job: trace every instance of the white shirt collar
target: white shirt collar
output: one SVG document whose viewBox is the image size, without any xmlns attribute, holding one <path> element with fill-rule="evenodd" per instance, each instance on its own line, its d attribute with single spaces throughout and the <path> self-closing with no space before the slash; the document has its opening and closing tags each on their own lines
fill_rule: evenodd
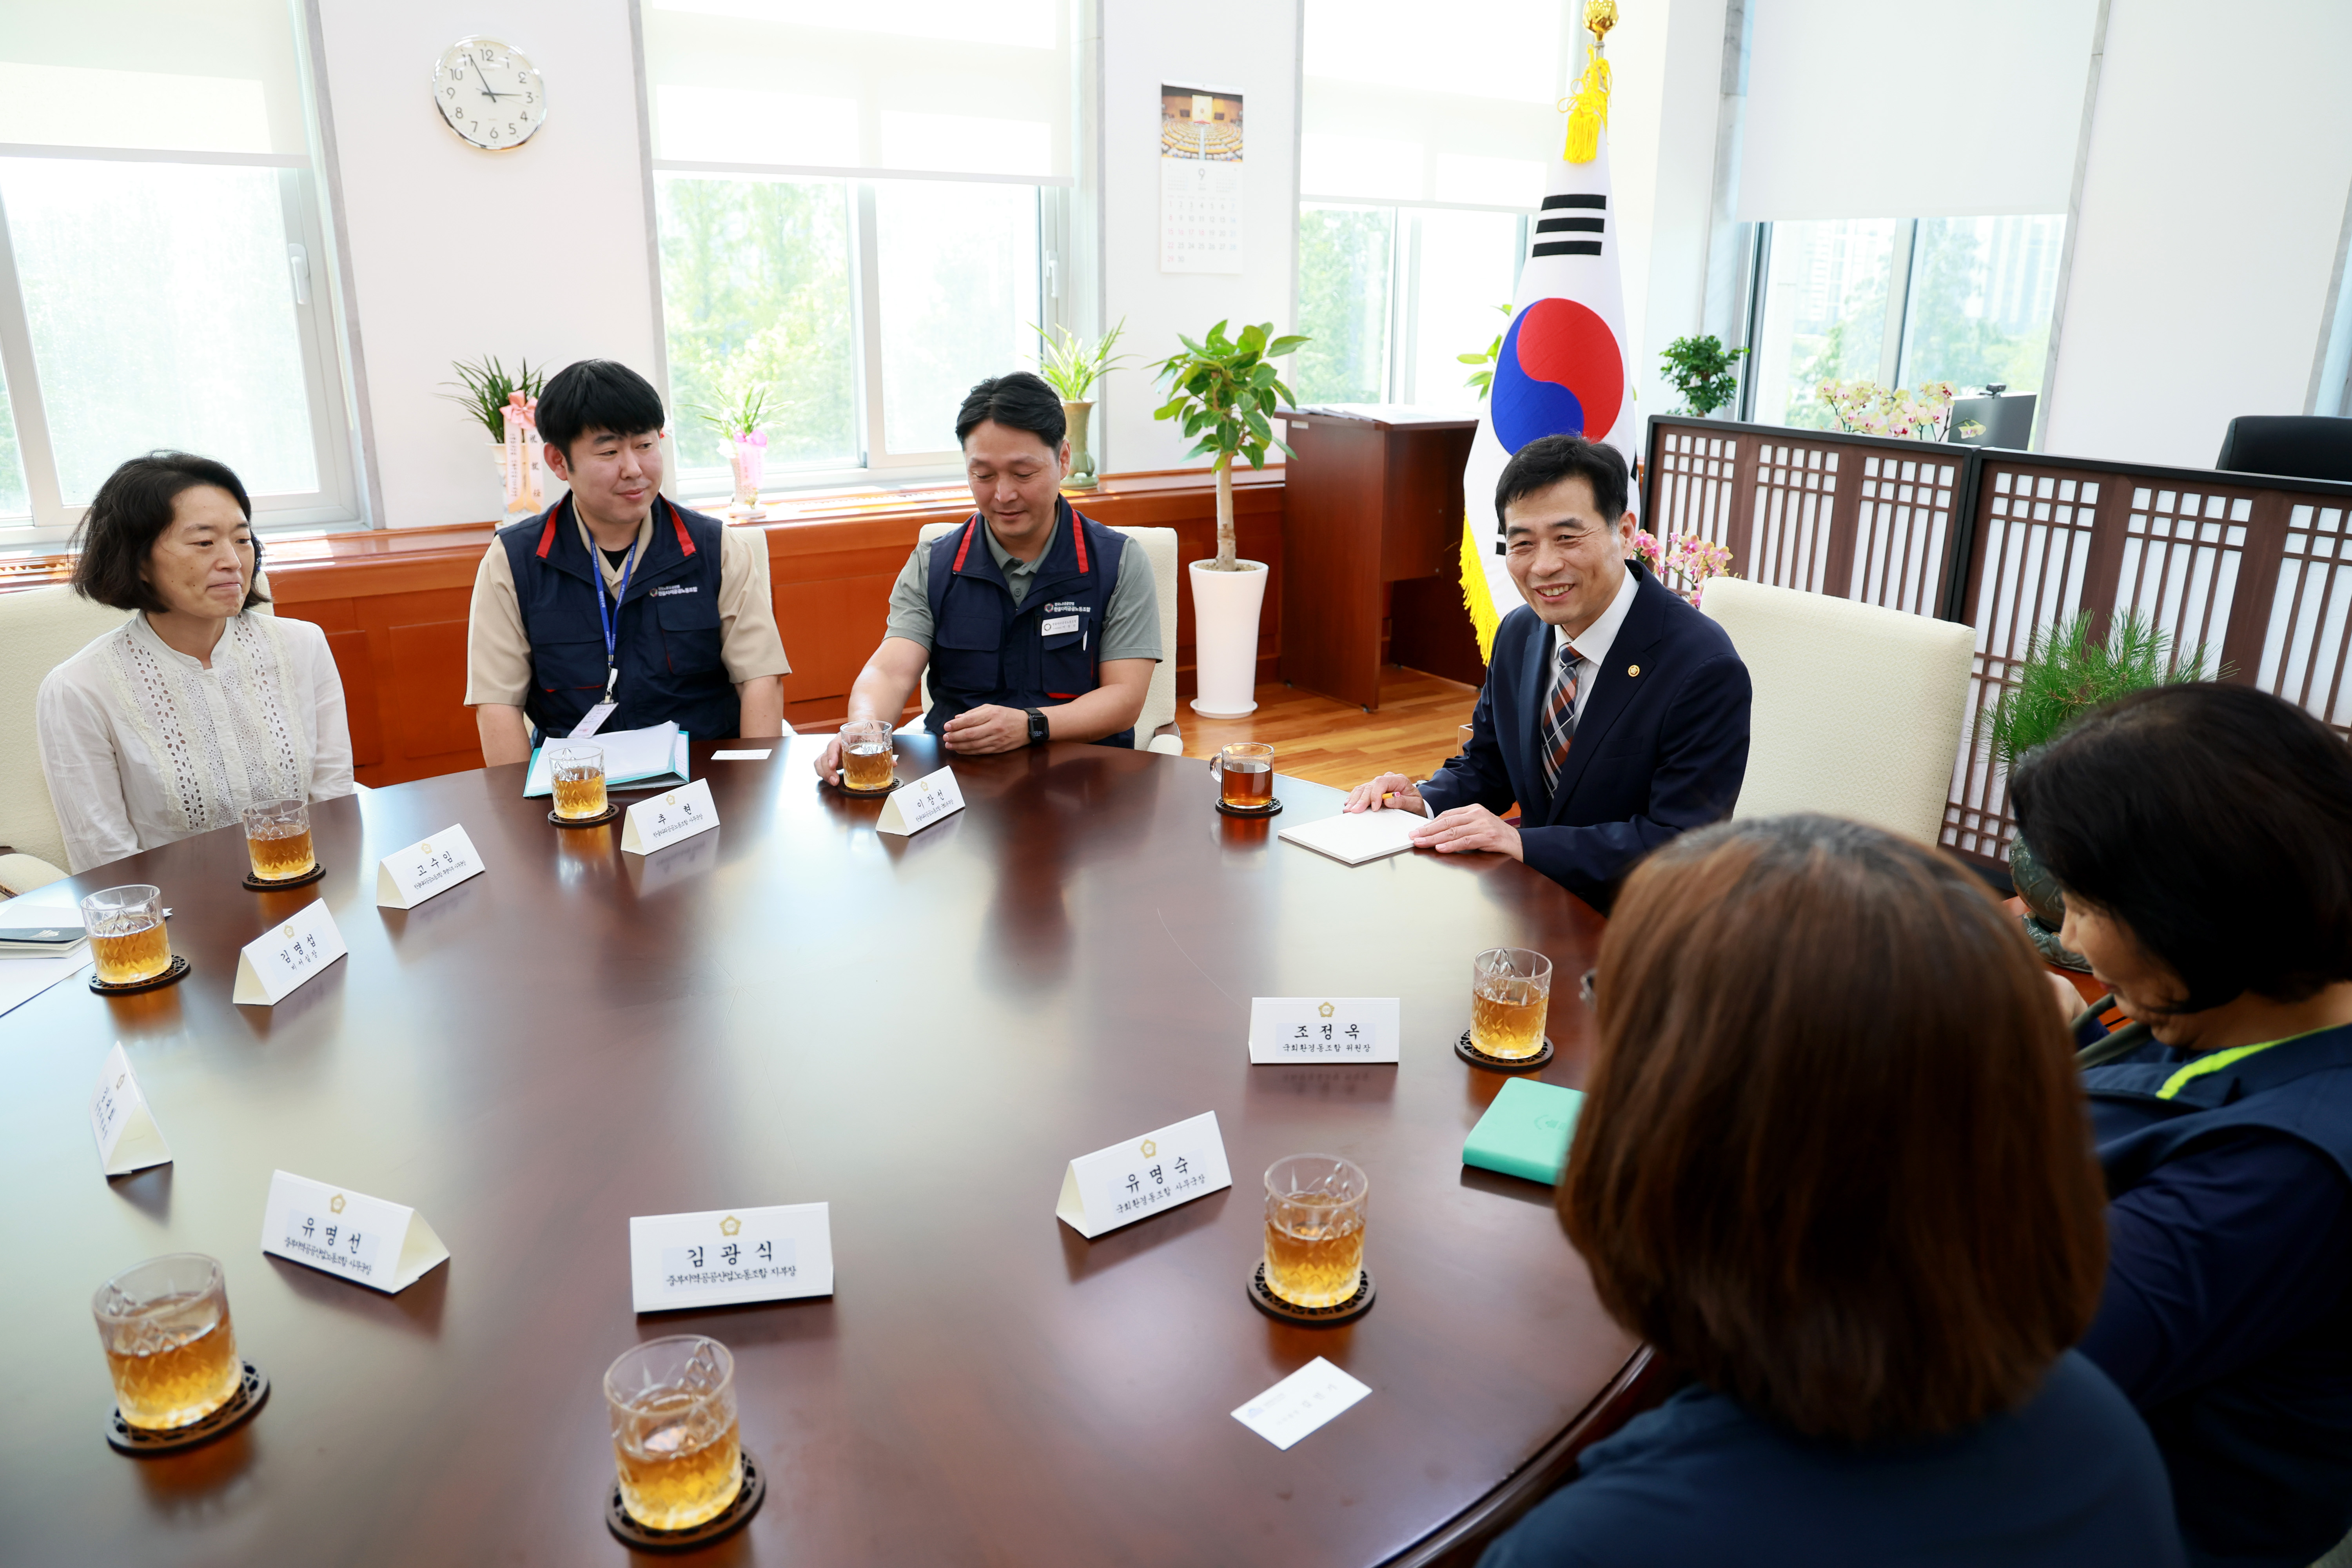
<svg viewBox="0 0 2352 1568">
<path fill-rule="evenodd" d="M 1618 589 L 1610 605 L 1583 633 L 1573 638 L 1573 646 L 1580 659 L 1596 667 L 1603 665 L 1638 592 L 1638 576 L 1630 565 L 1624 572 Z M 1571 646 L 1564 627 L 1554 626 L 1556 648 Z"/>
</svg>

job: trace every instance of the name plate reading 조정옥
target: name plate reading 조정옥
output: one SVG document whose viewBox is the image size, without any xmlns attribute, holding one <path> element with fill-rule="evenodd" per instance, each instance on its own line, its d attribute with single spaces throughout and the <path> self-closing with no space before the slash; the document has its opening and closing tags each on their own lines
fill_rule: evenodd
<svg viewBox="0 0 2352 1568">
<path fill-rule="evenodd" d="M 116 1043 L 106 1057 L 90 1104 L 90 1120 L 104 1173 L 109 1177 L 169 1163 L 173 1158 L 141 1090 L 121 1042 Z"/>
<path fill-rule="evenodd" d="M 877 822 L 877 831 L 908 837 L 961 809 L 966 805 L 950 768 L 942 768 L 898 789 L 888 797 Z"/>
<path fill-rule="evenodd" d="M 453 886 L 481 873 L 485 868 L 462 826 L 454 825 L 429 838 L 400 849 L 380 861 L 375 900 L 380 907 L 411 909 Z"/>
<path fill-rule="evenodd" d="M 1230 1414 L 1283 1451 L 1371 1393 L 1370 1388 L 1320 1356 Z"/>
<path fill-rule="evenodd" d="M 1300 1062 L 1398 1062 L 1401 1058 L 1401 1005 L 1398 997 L 1258 997 L 1253 999 L 1248 1045 L 1252 1065 Z"/>
<path fill-rule="evenodd" d="M 232 1002 L 271 1006 L 333 963 L 346 956 L 347 949 L 326 903 L 321 900 L 310 904 L 289 920 L 247 944 L 240 952 Z"/>
<path fill-rule="evenodd" d="M 265 1207 L 263 1251 L 388 1293 L 397 1293 L 451 1256 L 427 1223 L 411 1208 L 304 1178 L 281 1170 L 274 1172 Z"/>
<path fill-rule="evenodd" d="M 834 1281 L 828 1203 L 816 1203 L 630 1218 L 633 1310 L 639 1313 L 833 1294 Z"/>
<path fill-rule="evenodd" d="M 719 820 L 708 779 L 695 781 L 627 807 L 620 848 L 625 852 L 642 856 L 719 826 Z"/>
<path fill-rule="evenodd" d="M 1088 1239 L 1233 1184 L 1214 1111 L 1211 1111 L 1072 1161 L 1066 1169 L 1055 1215 Z"/>
</svg>

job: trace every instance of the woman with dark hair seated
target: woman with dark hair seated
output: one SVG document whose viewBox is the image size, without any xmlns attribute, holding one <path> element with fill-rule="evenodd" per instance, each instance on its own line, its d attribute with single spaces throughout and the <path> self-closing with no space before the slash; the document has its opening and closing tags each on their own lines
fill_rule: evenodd
<svg viewBox="0 0 2352 1568">
<path fill-rule="evenodd" d="M 2138 1405 L 2164 1456 L 2192 1562 L 2302 1568 L 2352 1530 L 2352 756 L 2342 739 L 2299 708 L 2247 687 L 2196 683 L 2140 692 L 2106 707 L 2023 762 L 2010 784 L 2019 830 L 2065 890 L 2064 945 L 2086 957 L 2125 1012 L 2151 1029 L 2153 1043 L 2084 1075 L 2109 1196 L 2107 1279 L 2098 1317 L 2080 1347 Z"/>
<path fill-rule="evenodd" d="M 76 536 L 75 590 L 98 603 L 138 613 L 48 672 L 37 693 L 36 728 L 49 793 L 75 872 L 191 835 L 237 824 L 242 808 L 259 801 L 327 798 L 352 793 L 352 754 L 341 682 L 322 630 L 310 623 L 256 613 L 260 548 L 250 528 L 251 501 L 235 473 L 221 463 L 183 453 L 159 452 L 123 463 L 100 489 Z"/>
<path fill-rule="evenodd" d="M 1558 1204 L 1609 1313 L 1695 1381 L 1581 1458 L 1580 1474 L 1488 1549 L 1481 1568 L 1656 1563 L 2159 1565 L 2182 1562 L 2161 1465 L 2144 1426 L 2102 1373 L 2068 1349 L 2093 1317 L 2105 1262 L 2098 1173 L 2083 1138 L 2083 1099 L 2065 1034 L 2026 939 L 1967 870 L 1932 851 L 1860 824 L 1800 816 L 1723 825 L 1689 833 L 1654 852 L 1627 881 L 1605 935 L 1595 989 L 1599 1044 Z"/>
</svg>

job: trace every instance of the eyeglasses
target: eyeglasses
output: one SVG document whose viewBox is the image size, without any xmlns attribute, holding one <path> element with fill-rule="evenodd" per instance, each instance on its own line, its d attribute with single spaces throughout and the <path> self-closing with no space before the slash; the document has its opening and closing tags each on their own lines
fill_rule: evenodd
<svg viewBox="0 0 2352 1568">
<path fill-rule="evenodd" d="M 1580 1000 L 1588 1008 L 1596 1005 L 1596 990 L 1597 968 L 1584 971 L 1580 978 L 1578 994 Z"/>
</svg>

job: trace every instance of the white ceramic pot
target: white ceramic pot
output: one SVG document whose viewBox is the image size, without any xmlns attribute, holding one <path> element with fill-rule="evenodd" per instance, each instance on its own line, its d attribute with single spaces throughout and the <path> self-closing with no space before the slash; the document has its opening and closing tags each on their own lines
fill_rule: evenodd
<svg viewBox="0 0 2352 1568">
<path fill-rule="evenodd" d="M 1196 713 L 1208 718 L 1238 718 L 1255 711 L 1254 691 L 1259 618 L 1269 573 L 1263 563 L 1241 560 L 1239 572 L 1213 571 L 1213 559 L 1188 563 L 1195 610 L 1197 696 L 1190 704 Z"/>
</svg>

